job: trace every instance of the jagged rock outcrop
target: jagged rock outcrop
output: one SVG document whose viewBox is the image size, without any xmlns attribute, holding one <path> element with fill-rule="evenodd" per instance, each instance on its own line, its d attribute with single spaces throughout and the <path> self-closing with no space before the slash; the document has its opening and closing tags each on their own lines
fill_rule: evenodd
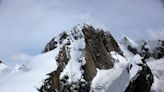
<svg viewBox="0 0 164 92">
<path fill-rule="evenodd" d="M 50 51 L 56 48 L 57 46 L 57 41 L 55 41 L 55 38 L 52 38 L 51 40 L 46 46 L 42 52 L 43 53 Z"/>
<path fill-rule="evenodd" d="M 150 69 L 147 65 L 145 61 L 144 60 L 143 58 L 142 63 L 141 63 L 137 65 L 141 67 L 141 71 L 140 69 L 137 74 L 131 79 L 129 84 L 126 90 L 124 91 L 127 92 L 150 92 L 151 87 L 154 81 L 153 75 Z"/>
<path fill-rule="evenodd" d="M 61 50 L 58 55 L 58 57 L 56 57 L 56 61 L 58 62 L 58 66 L 57 70 L 52 72 L 49 74 L 48 74 L 50 77 L 44 81 L 44 86 L 43 86 L 38 90 L 41 92 L 54 92 L 58 90 L 61 90 L 61 85 L 62 87 L 61 83 L 62 82 L 65 82 L 68 77 L 69 76 L 65 76 L 65 79 L 61 80 L 61 82 L 60 81 L 59 77 L 61 73 L 62 72 L 63 72 L 64 67 L 65 67 L 69 60 L 69 57 L 67 57 L 67 50 L 66 46 L 63 46 L 63 48 L 61 48 Z M 62 91 L 68 92 L 70 91 L 66 91 L 69 89 L 63 88 L 62 89 Z"/>
<path fill-rule="evenodd" d="M 91 83 L 93 79 L 96 75 L 97 73 L 97 69 L 102 69 L 104 70 L 113 68 L 115 63 L 113 58 L 110 53 L 111 52 L 113 51 L 124 57 L 123 53 L 115 40 L 109 32 L 105 32 L 101 29 L 96 29 L 89 25 L 85 25 L 81 28 L 75 27 L 69 32 L 63 32 L 59 37 L 55 38 L 52 39 L 46 46 L 42 53 L 45 53 L 54 49 L 60 49 L 57 56 L 55 57 L 54 57 L 56 61 L 58 66 L 57 69 L 46 75 L 50 76 L 45 80 L 44 79 L 43 85 L 39 88 L 38 89 L 39 92 L 90 92 L 90 89 Z M 135 79 L 131 80 L 131 81 L 125 92 L 149 92 L 149 90 L 151 86 L 153 81 L 151 72 L 145 62 L 145 64 L 140 65 L 142 68 L 138 73 L 135 78 Z M 138 91 L 140 87 L 146 89 L 143 91 Z M 143 83 L 146 85 L 141 85 L 139 84 Z M 145 78 L 147 79 L 148 77 L 148 80 L 144 80 Z"/>
</svg>

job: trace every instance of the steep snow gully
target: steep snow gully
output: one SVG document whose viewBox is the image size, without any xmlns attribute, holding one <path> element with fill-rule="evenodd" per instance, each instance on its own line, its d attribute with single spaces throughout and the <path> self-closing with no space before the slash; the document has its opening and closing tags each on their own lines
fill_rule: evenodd
<svg viewBox="0 0 164 92">
<path fill-rule="evenodd" d="M 158 67 L 163 64 L 163 59 L 160 59 L 157 64 L 156 61 L 150 61 L 149 59 L 145 60 L 142 55 L 138 52 L 134 53 L 129 50 L 129 47 L 137 48 L 138 44 L 127 38 L 118 43 L 108 31 L 103 31 L 103 29 L 95 28 L 90 25 L 86 24 L 82 26 L 77 26 L 73 27 L 70 31 L 66 31 L 62 33 L 57 37 L 53 37 L 53 39 L 46 45 L 41 54 L 30 59 L 30 61 L 25 65 L 16 65 L 13 67 L 5 65 L 2 61 L 0 64 L 0 91 L 3 92 L 151 92 L 149 91 L 156 92 L 164 92 L 161 86 L 159 90 L 158 86 L 164 83 L 158 81 L 163 81 L 163 69 Z M 153 71 L 151 73 L 150 67 Z M 155 77 L 152 77 L 154 73 Z"/>
</svg>

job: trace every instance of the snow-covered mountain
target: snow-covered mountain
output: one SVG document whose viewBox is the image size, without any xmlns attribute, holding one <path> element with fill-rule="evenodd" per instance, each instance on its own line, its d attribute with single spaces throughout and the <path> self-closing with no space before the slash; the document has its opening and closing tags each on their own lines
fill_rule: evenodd
<svg viewBox="0 0 164 92">
<path fill-rule="evenodd" d="M 76 26 L 71 29 L 62 33 L 58 36 L 53 38 L 46 46 L 40 55 L 34 57 L 25 65 L 17 65 L 12 67 L 2 64 L 4 63 L 0 64 L 0 90 L 3 92 L 149 92 L 154 81 L 153 73 L 151 72 L 152 64 L 147 64 L 144 58 L 139 55 L 138 51 L 135 53 L 129 51 L 129 46 L 136 48 L 139 46 L 133 40 L 123 40 L 121 44 L 117 43 L 113 36 L 108 32 L 106 32 L 101 29 L 97 29 L 89 25 L 84 25 L 82 26 Z M 154 85 L 152 90 L 156 89 Z M 148 65 L 151 66 L 149 69 Z"/>
<path fill-rule="evenodd" d="M 146 59 L 151 58 L 159 59 L 163 57 L 164 55 L 164 40 L 150 40 L 146 41 L 142 40 L 138 41 L 134 41 L 127 37 L 125 37 L 121 40 L 120 44 L 127 48 L 129 51 L 135 55 L 135 54 L 139 54 Z"/>
</svg>

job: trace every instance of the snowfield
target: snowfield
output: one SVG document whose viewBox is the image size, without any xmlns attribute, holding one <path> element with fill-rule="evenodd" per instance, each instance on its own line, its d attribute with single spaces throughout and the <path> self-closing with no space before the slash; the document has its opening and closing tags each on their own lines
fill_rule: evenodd
<svg viewBox="0 0 164 92">
<path fill-rule="evenodd" d="M 0 78 L 0 88 L 1 92 L 39 92 L 36 89 L 40 87 L 42 83 L 43 80 L 47 78 L 46 74 L 51 72 L 55 70 L 56 70 L 57 67 L 54 55 L 58 53 L 57 50 L 59 49 L 56 49 L 54 50 L 44 54 L 39 55 L 33 58 L 27 65 L 28 66 L 22 66 L 16 65 L 10 69 L 9 68 L 5 68 L 5 70 L 0 70 L 0 76 L 4 76 Z M 1 64 L 0 67 L 2 66 Z"/>
<path fill-rule="evenodd" d="M 155 81 L 154 82 L 151 90 L 153 90 L 150 92 L 164 92 L 164 58 L 157 60 L 149 60 L 147 64 L 148 64 L 148 65 L 151 69 L 153 73 Z"/>
</svg>

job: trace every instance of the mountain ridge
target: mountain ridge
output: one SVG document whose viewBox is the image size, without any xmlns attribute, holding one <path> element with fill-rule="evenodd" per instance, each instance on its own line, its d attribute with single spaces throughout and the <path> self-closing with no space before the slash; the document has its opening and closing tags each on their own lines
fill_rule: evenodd
<svg viewBox="0 0 164 92">
<path fill-rule="evenodd" d="M 0 89 L 6 92 L 13 92 L 13 89 L 7 89 L 8 86 L 13 86 L 15 92 L 75 92 L 110 92 L 108 91 L 117 92 L 149 92 L 152 84 L 154 80 L 151 71 L 147 65 L 144 59 L 139 55 L 130 55 L 128 51 L 125 51 L 109 32 L 99 28 L 94 28 L 93 26 L 85 24 L 85 25 L 73 27 L 70 31 L 65 31 L 57 37 L 53 37 L 47 44 L 40 55 L 32 58 L 26 65 L 20 66 L 18 65 L 7 71 L 4 78 L 0 79 L 0 83 L 3 85 L 0 85 Z M 16 84 L 22 85 L 19 88 Z M 144 84 L 144 86 L 141 85 Z"/>
<path fill-rule="evenodd" d="M 116 51 L 113 53 L 118 53 L 119 57 L 125 58 L 123 57 L 125 57 L 119 46 L 109 32 L 105 32 L 101 29 L 96 29 L 94 28 L 90 25 L 85 25 L 81 28 L 75 27 L 73 29 L 74 33 L 71 34 L 73 37 L 74 40 L 78 40 L 78 36 L 76 36 L 76 35 L 79 31 L 80 33 L 83 32 L 83 36 L 85 39 L 85 50 L 84 47 L 82 51 L 85 51 L 84 55 L 85 59 L 85 63 L 86 62 L 82 68 L 84 72 L 82 78 L 84 78 L 85 81 L 81 81 L 74 83 L 75 88 L 72 88 L 73 84 L 69 85 L 70 81 L 68 84 L 67 82 L 71 76 L 66 76 L 66 78 L 64 79 L 58 79 L 58 86 L 56 89 L 52 90 L 51 89 L 47 89 L 46 85 L 43 85 L 39 91 L 41 92 L 45 92 L 42 90 L 46 90 L 46 92 L 56 91 L 69 92 L 73 91 L 74 90 L 76 92 L 89 92 L 89 90 L 97 91 L 93 89 L 98 89 L 96 88 L 90 88 L 90 85 L 92 85 L 91 81 L 93 80 L 97 73 L 97 67 L 98 69 L 107 70 L 113 68 L 116 64 L 116 62 L 121 62 L 126 63 L 130 62 L 125 60 L 123 61 L 122 61 L 117 58 L 113 58 L 111 52 L 114 51 Z M 44 52 L 51 50 L 51 48 L 55 48 L 54 49 L 57 47 L 56 44 L 57 43 L 61 44 L 63 41 L 60 40 L 63 39 L 67 39 L 70 35 L 69 33 L 63 32 L 64 33 L 60 34 L 59 42 L 54 41 L 54 39 L 53 39 L 48 43 L 43 51 Z M 150 83 L 148 84 L 151 84 L 145 87 L 148 87 L 147 91 L 143 90 L 138 90 L 141 92 L 148 92 L 150 89 L 151 85 L 153 82 L 151 70 L 149 73 L 151 78 L 149 81 Z M 131 90 L 133 89 L 127 87 L 127 89 L 126 89 L 125 84 L 123 88 L 122 86 L 122 91 L 124 91 L 129 92 L 131 92 L 126 90 Z M 145 66 L 141 66 L 145 64 L 144 63 L 142 60 L 139 67 L 146 67 L 145 71 L 146 70 L 149 69 L 147 65 Z M 127 72 L 131 71 L 130 70 L 129 67 L 125 64 L 123 69 L 124 71 L 124 68 L 128 70 Z M 64 41 L 65 43 L 65 45 L 70 45 L 71 43 L 69 39 L 67 40 L 69 41 Z M 106 92 L 101 90 L 106 90 L 107 92 L 107 88 L 100 88 L 97 90 L 104 92 Z M 139 89 L 134 87 L 133 90 L 132 92 L 137 90 Z M 65 60 L 68 62 L 63 66 L 65 67 L 69 61 L 70 60 Z M 49 79 L 52 79 L 50 78 L 54 76 L 52 75 L 51 75 Z M 60 72 L 63 72 L 63 68 Z M 58 70 L 54 72 L 58 72 L 60 71 Z M 126 83 L 126 86 L 128 86 L 128 83 Z M 60 87 L 63 85 L 65 85 L 64 87 Z M 82 84 L 85 87 L 81 87 Z M 59 76 L 57 77 L 60 77 L 60 73 Z M 145 73 L 144 78 L 146 75 Z M 43 83 L 46 84 L 47 82 Z M 62 83 L 63 81 L 65 84 Z M 114 56 L 116 55 L 114 54 L 113 54 Z M 62 61 L 63 60 L 59 61 L 62 62 Z M 117 66 L 120 67 L 120 65 Z M 144 81 L 143 78 L 142 81 Z M 61 83 L 60 83 L 59 81 L 61 81 Z M 75 36 L 72 35 L 74 35 L 75 33 Z M 66 51 L 61 51 L 64 52 Z M 113 81 L 115 80 L 114 78 Z M 129 86 L 131 85 L 130 83 Z M 53 45 L 54 43 L 54 47 Z"/>
</svg>

